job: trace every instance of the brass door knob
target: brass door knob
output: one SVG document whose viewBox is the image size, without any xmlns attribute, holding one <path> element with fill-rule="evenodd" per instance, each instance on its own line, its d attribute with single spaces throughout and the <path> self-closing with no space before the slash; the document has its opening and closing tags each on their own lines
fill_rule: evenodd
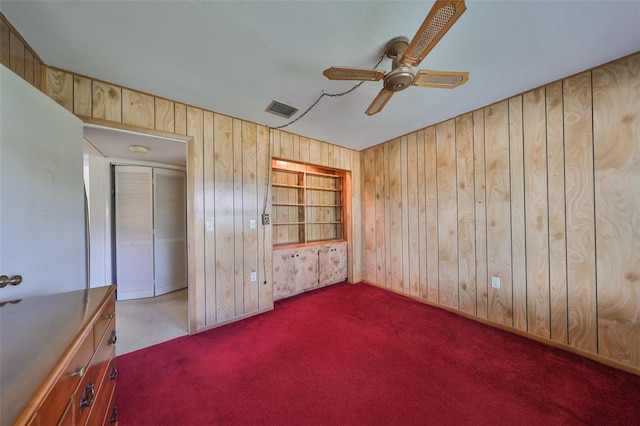
<svg viewBox="0 0 640 426">
<path fill-rule="evenodd" d="M 12 276 L 10 279 L 7 275 L 0 275 L 0 288 L 4 288 L 8 285 L 15 285 L 13 286 L 19 285 L 22 281 L 22 277 L 19 275 Z"/>
</svg>

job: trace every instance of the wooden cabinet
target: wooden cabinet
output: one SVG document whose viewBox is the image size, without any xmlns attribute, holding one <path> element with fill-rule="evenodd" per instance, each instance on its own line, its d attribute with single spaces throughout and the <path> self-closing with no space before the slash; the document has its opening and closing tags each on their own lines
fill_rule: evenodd
<svg viewBox="0 0 640 426">
<path fill-rule="evenodd" d="M 273 257 L 273 287 L 274 300 L 286 298 L 309 290 L 344 281 L 347 279 L 347 241 L 294 248 L 280 249 L 274 250 Z"/>
<path fill-rule="evenodd" d="M 31 425 L 97 425 L 117 423 L 114 395 L 117 370 L 115 363 L 115 286 L 104 287 L 30 298 L 4 303 L 0 307 L 0 324 L 2 335 L 0 380 L 2 418 L 0 424 Z"/>
</svg>

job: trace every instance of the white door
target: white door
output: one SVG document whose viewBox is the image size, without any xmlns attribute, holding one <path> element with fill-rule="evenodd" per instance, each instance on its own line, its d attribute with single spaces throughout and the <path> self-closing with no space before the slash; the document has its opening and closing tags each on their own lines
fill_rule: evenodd
<svg viewBox="0 0 640 426">
<path fill-rule="evenodd" d="M 118 300 L 124 300 L 154 296 L 154 268 L 153 233 L 152 169 L 148 167 L 126 166 L 115 166 L 115 195 L 116 281 L 118 285 L 117 296 Z"/>
<path fill-rule="evenodd" d="M 186 190 L 185 173 L 181 171 L 154 168 L 154 224 L 155 296 L 164 294 L 187 287 L 186 276 L 187 272 L 186 263 Z"/>
<path fill-rule="evenodd" d="M 0 301 L 14 300 L 33 295 L 49 294 L 87 288 L 82 145 L 82 123 L 79 119 L 5 67 L 0 67 L 0 275 L 22 276 L 22 283 L 16 286 L 10 285 L 0 289 Z"/>
</svg>

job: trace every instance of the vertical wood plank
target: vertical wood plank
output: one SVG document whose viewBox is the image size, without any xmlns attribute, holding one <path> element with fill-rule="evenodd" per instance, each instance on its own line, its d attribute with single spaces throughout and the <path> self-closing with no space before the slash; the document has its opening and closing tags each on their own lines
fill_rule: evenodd
<svg viewBox="0 0 640 426">
<path fill-rule="evenodd" d="M 594 145 L 596 218 L 598 342 L 600 355 L 636 367 L 640 367 L 640 272 L 640 64 L 639 54 L 593 70 L 593 81 Z"/>
<path fill-rule="evenodd" d="M 175 115 L 174 102 L 164 99 L 155 97 L 155 106 L 154 110 L 155 118 L 155 129 L 157 130 L 175 133 Z"/>
<path fill-rule="evenodd" d="M 415 132 L 406 136 L 406 162 L 407 190 L 403 192 L 403 199 L 406 195 L 405 207 L 407 223 L 403 228 L 408 236 L 404 245 L 407 249 L 407 256 L 404 261 L 408 268 L 408 284 L 409 294 L 415 297 L 419 297 L 420 293 L 420 272 L 419 215 L 418 180 L 418 156 L 417 133 Z"/>
<path fill-rule="evenodd" d="M 92 81 L 87 78 L 75 75 L 73 78 L 74 89 L 73 100 L 73 110 L 74 114 L 82 116 L 91 117 L 92 113 Z"/>
<path fill-rule="evenodd" d="M 476 313 L 476 254 L 475 221 L 474 179 L 473 124 L 473 117 L 472 113 L 456 117 L 456 141 L 457 173 L 457 205 L 459 276 L 459 310 L 472 314 Z"/>
<path fill-rule="evenodd" d="M 475 215 L 476 261 L 476 277 L 477 299 L 476 314 L 482 318 L 487 318 L 488 314 L 488 288 L 487 265 L 487 222 L 486 199 L 485 160 L 485 147 L 484 110 L 482 109 L 473 112 L 474 133 L 473 137 L 474 149 L 474 177 Z"/>
<path fill-rule="evenodd" d="M 44 80 L 43 76 L 44 72 L 44 65 L 39 60 L 35 59 L 34 64 L 34 86 L 40 90 L 44 92 Z"/>
<path fill-rule="evenodd" d="M 369 148 L 363 152 L 363 177 L 364 181 L 363 190 L 363 208 L 364 218 L 363 222 L 364 232 L 364 255 L 365 257 L 363 279 L 369 282 L 377 283 L 376 270 L 377 263 L 376 260 L 376 204 L 375 200 L 376 196 L 375 171 L 375 148 Z"/>
<path fill-rule="evenodd" d="M 235 270 L 234 255 L 235 251 L 234 244 L 234 203 L 233 170 L 232 121 L 230 117 L 219 114 L 214 114 L 214 147 L 215 205 L 216 267 L 217 321 L 219 322 L 231 319 L 235 316 Z"/>
<path fill-rule="evenodd" d="M 175 103 L 175 133 L 182 135 L 186 135 L 187 127 L 186 128 L 187 120 L 187 112 L 186 105 L 178 103 Z"/>
<path fill-rule="evenodd" d="M 565 194 L 564 151 L 564 131 L 562 81 L 550 84 L 546 88 L 547 146 L 548 190 L 549 268 L 551 339 L 563 343 L 567 343 L 568 330 L 567 317 L 567 271 Z"/>
<path fill-rule="evenodd" d="M 550 320 L 549 254 L 547 174 L 545 87 L 523 94 L 524 161 L 525 179 L 525 206 L 527 218 L 526 229 L 527 314 L 528 332 L 541 337 L 550 338 L 551 333 Z"/>
<path fill-rule="evenodd" d="M 269 134 L 272 152 L 274 158 L 281 158 L 280 149 L 281 143 L 280 145 L 281 131 L 279 130 L 270 130 Z"/>
<path fill-rule="evenodd" d="M 516 329 L 527 330 L 527 308 L 526 259 L 525 246 L 526 242 L 525 225 L 524 172 L 522 95 L 509 99 L 509 103 L 510 173 L 511 224 L 512 254 L 511 260 L 512 278 L 512 301 L 513 325 Z"/>
<path fill-rule="evenodd" d="M 204 234 L 205 278 L 205 284 L 204 295 L 206 310 L 206 324 L 210 326 L 216 324 L 217 320 L 216 266 L 216 243 L 215 232 L 211 228 L 207 229 L 207 224 L 215 227 L 215 165 L 214 136 L 214 113 L 209 111 L 204 111 L 203 116 L 203 189 L 204 219 L 205 223 Z"/>
<path fill-rule="evenodd" d="M 4 19 L 0 19 L 0 62 L 10 70 L 11 66 L 10 43 L 11 31 Z"/>
<path fill-rule="evenodd" d="M 362 262 L 363 253 L 362 252 L 363 242 L 362 227 L 356 226 L 359 219 L 363 216 L 361 199 L 362 189 L 362 174 L 360 157 L 361 153 L 349 150 L 348 152 L 349 161 L 347 167 L 351 172 L 346 174 L 346 179 L 352 181 L 351 202 L 351 208 L 347 207 L 345 211 L 345 219 L 347 222 L 346 230 L 351 243 L 347 245 L 348 265 L 348 278 L 350 282 L 358 282 L 362 280 L 362 276 L 361 272 L 363 267 Z"/>
<path fill-rule="evenodd" d="M 187 179 L 190 197 L 188 202 L 190 210 L 189 233 L 191 237 L 189 244 L 189 286 L 193 288 L 190 293 L 189 299 L 190 307 L 190 322 L 197 330 L 207 325 L 207 311 L 205 290 L 209 283 L 205 279 L 205 266 L 207 259 L 205 258 L 204 195 L 203 179 L 204 175 L 204 164 L 207 159 L 203 158 L 204 151 L 203 120 L 203 114 L 202 110 L 190 107 L 188 113 L 188 126 L 185 119 L 185 130 L 192 138 L 188 145 L 188 156 Z"/>
<path fill-rule="evenodd" d="M 93 95 L 92 102 L 93 106 L 92 117 L 117 122 L 121 122 L 122 118 L 122 99 L 121 88 L 117 86 L 94 80 L 92 89 L 93 91 Z"/>
<path fill-rule="evenodd" d="M 418 210 L 418 224 L 417 228 L 419 257 L 418 256 L 419 286 L 418 297 L 426 300 L 428 297 L 427 248 L 427 222 L 426 181 L 425 137 L 425 129 L 417 131 L 417 138 L 416 142 L 417 146 L 417 188 Z"/>
<path fill-rule="evenodd" d="M 249 271 L 244 271 L 244 208 L 243 203 L 244 199 L 243 194 L 243 153 L 242 120 L 233 117 L 232 122 L 232 148 L 233 152 L 232 161 L 233 185 L 233 226 L 232 231 L 234 235 L 233 248 L 234 246 L 234 279 L 235 301 L 235 316 L 239 316 L 245 313 L 245 299 L 244 301 L 245 288 L 250 285 L 249 276 Z"/>
<path fill-rule="evenodd" d="M 385 257 L 385 269 L 386 275 L 383 282 L 386 287 L 391 288 L 393 287 L 393 281 L 392 277 L 393 273 L 392 268 L 393 246 L 392 237 L 391 197 L 391 180 L 390 163 L 391 142 L 387 142 L 383 144 L 384 151 L 383 158 L 383 165 L 384 187 L 385 191 L 383 197 L 385 202 L 384 213 L 384 229 L 385 235 L 384 239 L 386 256 Z"/>
<path fill-rule="evenodd" d="M 374 152 L 374 161 L 375 173 L 374 177 L 375 183 L 375 211 L 376 265 L 375 282 L 380 285 L 386 285 L 386 235 L 385 210 L 386 200 L 385 195 L 386 191 L 385 180 L 385 154 L 384 145 L 377 145 L 373 148 Z"/>
<path fill-rule="evenodd" d="M 436 125 L 437 165 L 438 199 L 438 241 L 439 263 L 439 276 L 438 303 L 448 307 L 458 308 L 458 237 L 457 220 L 456 161 L 455 118 Z"/>
<path fill-rule="evenodd" d="M 319 165 L 322 164 L 322 147 L 321 149 L 322 144 L 318 141 L 314 139 L 310 139 L 309 164 Z"/>
<path fill-rule="evenodd" d="M 122 123 L 150 129 L 154 129 L 155 125 L 155 105 L 153 96 L 127 89 L 122 89 Z"/>
<path fill-rule="evenodd" d="M 401 143 L 400 139 L 395 139 L 389 142 L 389 195 L 390 239 L 391 281 L 390 279 L 391 288 L 397 291 L 403 291 L 403 240 L 402 217 L 403 212 L 402 197 L 402 172 Z"/>
<path fill-rule="evenodd" d="M 500 279 L 501 288 L 489 288 L 488 305 L 488 319 L 503 325 L 513 326 L 512 305 L 511 260 L 511 218 L 509 164 L 509 137 L 508 100 L 484 108 L 485 120 L 485 150 L 486 172 L 486 204 L 488 225 L 487 230 L 487 271 L 489 277 L 496 277 Z"/>
<path fill-rule="evenodd" d="M 304 137 L 300 137 L 300 161 L 306 164 L 310 163 L 310 142 L 309 138 Z"/>
<path fill-rule="evenodd" d="M 46 91 L 47 95 L 70 112 L 73 112 L 73 76 L 70 74 L 63 71 L 50 68 L 47 68 L 46 73 Z"/>
<path fill-rule="evenodd" d="M 24 79 L 28 82 L 33 85 L 34 83 L 34 57 L 32 52 L 28 49 L 24 49 Z"/>
<path fill-rule="evenodd" d="M 259 255 L 258 264 L 258 309 L 264 310 L 273 308 L 273 252 L 272 247 L 273 243 L 272 239 L 273 225 L 262 225 L 261 219 L 258 222 L 258 251 Z M 271 200 L 267 197 L 268 193 L 267 183 L 270 179 L 271 147 L 269 140 L 269 131 L 267 126 L 257 126 L 256 133 L 257 155 L 257 174 L 258 196 L 260 211 L 261 215 L 263 212 L 271 214 L 272 210 Z"/>
<path fill-rule="evenodd" d="M 439 271 L 438 224 L 438 197 L 437 164 L 436 126 L 431 126 L 425 129 L 425 161 L 426 183 L 426 206 L 427 256 L 427 294 L 429 302 L 438 303 Z"/>
<path fill-rule="evenodd" d="M 566 199 L 567 209 L 567 252 L 569 345 L 590 352 L 596 352 L 597 348 L 595 245 L 594 216 L 594 203 L 592 111 L 591 74 L 587 72 L 564 80 L 564 106 Z"/>
<path fill-rule="evenodd" d="M 256 124 L 242 121 L 242 172 L 243 224 L 243 252 L 245 276 L 253 272 L 258 273 L 258 237 L 257 231 L 258 217 L 258 187 L 257 176 L 258 172 L 257 155 L 257 133 Z M 258 281 L 252 282 L 245 277 L 244 296 L 244 304 L 245 314 L 257 311 L 259 307 L 258 288 Z M 257 224 L 253 230 L 250 225 L 252 220 Z"/>
<path fill-rule="evenodd" d="M 12 31 L 11 30 L 9 39 L 10 43 L 10 69 L 18 75 L 23 78 L 25 77 L 25 48 L 24 44 L 17 35 L 17 34 Z"/>
<path fill-rule="evenodd" d="M 281 131 L 277 133 L 279 133 L 280 151 L 278 157 L 283 159 L 290 160 L 294 160 L 293 156 L 294 152 L 293 145 L 293 135 L 287 132 Z"/>
</svg>

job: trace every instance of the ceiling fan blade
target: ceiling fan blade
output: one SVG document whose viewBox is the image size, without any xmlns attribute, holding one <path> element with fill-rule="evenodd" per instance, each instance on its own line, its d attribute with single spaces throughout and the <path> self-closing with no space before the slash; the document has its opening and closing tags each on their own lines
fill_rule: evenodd
<svg viewBox="0 0 640 426">
<path fill-rule="evenodd" d="M 454 88 L 468 82 L 468 72 L 433 71 L 431 70 L 421 70 L 417 72 L 412 85 L 423 87 L 448 88 Z"/>
<path fill-rule="evenodd" d="M 322 72 L 324 76 L 331 80 L 346 80 L 369 81 L 376 81 L 381 80 L 384 76 L 384 72 L 378 70 L 372 69 L 351 68 L 337 67 L 332 67 Z"/>
<path fill-rule="evenodd" d="M 376 97 L 366 111 L 366 115 L 373 115 L 381 111 L 390 99 L 394 92 L 390 90 L 383 88 Z"/>
<path fill-rule="evenodd" d="M 437 0 L 414 37 L 409 44 L 402 59 L 403 63 L 414 67 L 420 64 L 420 63 L 462 14 L 467 9 L 464 0 Z"/>
</svg>

